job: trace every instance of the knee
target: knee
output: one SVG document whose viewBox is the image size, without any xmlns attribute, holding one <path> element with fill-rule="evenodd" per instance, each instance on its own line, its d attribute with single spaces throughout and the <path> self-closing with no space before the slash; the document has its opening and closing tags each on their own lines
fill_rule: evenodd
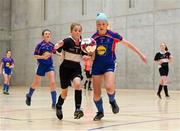
<svg viewBox="0 0 180 131">
<path fill-rule="evenodd" d="M 160 82 L 160 84 L 163 84 L 164 82 L 164 77 L 161 77 Z"/>
<path fill-rule="evenodd" d="M 75 90 L 79 90 L 81 86 L 80 82 L 76 82 L 72 85 L 74 85 Z"/>
<path fill-rule="evenodd" d="M 8 80 L 6 79 L 4 79 L 4 83 L 7 84 L 8 82 Z"/>
<path fill-rule="evenodd" d="M 167 79 L 165 78 L 167 77 L 163 77 L 162 80 L 163 83 L 165 83 Z"/>
<path fill-rule="evenodd" d="M 107 92 L 112 92 L 113 90 L 113 85 L 111 84 L 106 84 L 105 89 L 106 87 Z"/>
<path fill-rule="evenodd" d="M 8 81 L 6 80 L 4 80 L 4 84 L 8 84 Z"/>
<path fill-rule="evenodd" d="M 40 82 L 36 80 L 32 83 L 33 88 L 34 87 L 36 87 L 40 85 Z"/>
<path fill-rule="evenodd" d="M 167 81 L 168 81 L 166 77 L 164 80 L 165 85 L 166 83 L 167 85 Z"/>
</svg>

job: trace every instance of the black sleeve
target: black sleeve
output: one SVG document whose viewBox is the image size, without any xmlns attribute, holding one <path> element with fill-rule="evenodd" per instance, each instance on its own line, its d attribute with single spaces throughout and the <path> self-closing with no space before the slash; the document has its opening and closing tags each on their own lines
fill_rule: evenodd
<svg viewBox="0 0 180 131">
<path fill-rule="evenodd" d="M 61 52 L 63 48 L 64 47 L 61 47 L 56 50 L 56 51 L 60 53 L 61 53 Z"/>
<path fill-rule="evenodd" d="M 171 54 L 170 52 L 167 52 L 168 56 L 168 60 L 170 58 Z"/>
<path fill-rule="evenodd" d="M 160 59 L 159 53 L 156 53 L 155 58 L 154 56 L 154 61 L 156 61 Z"/>
<path fill-rule="evenodd" d="M 71 43 L 71 39 L 69 38 L 67 38 L 63 40 L 64 44 L 62 47 L 63 50 L 68 50 Z"/>
</svg>

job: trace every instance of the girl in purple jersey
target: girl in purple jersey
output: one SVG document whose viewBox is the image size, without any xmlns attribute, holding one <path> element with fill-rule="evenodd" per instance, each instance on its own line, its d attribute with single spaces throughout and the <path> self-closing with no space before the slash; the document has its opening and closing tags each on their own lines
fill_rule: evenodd
<svg viewBox="0 0 180 131">
<path fill-rule="evenodd" d="M 115 77 L 114 73 L 115 65 L 115 58 L 116 60 L 115 53 L 115 49 L 116 43 L 120 42 L 122 44 L 136 52 L 145 63 L 147 62 L 146 58 L 132 43 L 126 40 L 121 36 L 117 33 L 107 29 L 108 27 L 108 20 L 105 14 L 103 13 L 99 13 L 96 18 L 96 24 L 97 32 L 91 37 L 95 39 L 97 44 L 97 48 L 95 54 L 95 58 L 93 62 L 92 70 L 93 80 L 93 88 L 94 94 L 93 99 L 98 111 L 95 117 L 94 116 L 94 121 L 102 120 L 100 119 L 104 116 L 103 101 L 101 97 L 101 84 L 103 79 L 104 79 L 104 83 L 107 94 L 109 98 L 109 102 L 112 108 L 112 112 L 115 114 L 119 112 L 119 108 L 116 102 L 115 97 Z"/>
<path fill-rule="evenodd" d="M 11 54 L 11 50 L 8 50 L 6 53 L 6 57 L 2 58 L 0 65 L 0 73 L 1 75 L 3 72 L 4 81 L 3 89 L 3 93 L 9 95 L 9 91 L 8 93 L 9 89 L 10 81 L 12 72 L 12 68 L 14 68 L 14 61 L 11 57 L 12 53 Z"/>
<path fill-rule="evenodd" d="M 26 103 L 29 107 L 31 104 L 31 98 L 35 89 L 39 87 L 41 82 L 41 77 L 45 76 L 46 73 L 50 82 L 50 86 L 52 101 L 52 108 L 55 108 L 56 102 L 56 89 L 55 76 L 53 63 L 52 56 L 53 53 L 57 53 L 56 52 L 54 49 L 54 44 L 50 42 L 51 36 L 51 31 L 47 29 L 45 29 L 42 33 L 43 40 L 36 46 L 34 54 L 34 58 L 37 60 L 38 64 L 38 66 L 36 74 L 34 80 L 29 89 L 29 91 L 26 95 Z"/>
</svg>

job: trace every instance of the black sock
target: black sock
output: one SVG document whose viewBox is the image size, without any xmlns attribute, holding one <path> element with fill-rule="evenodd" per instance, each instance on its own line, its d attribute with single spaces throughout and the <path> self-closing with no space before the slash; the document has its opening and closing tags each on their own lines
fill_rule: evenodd
<svg viewBox="0 0 180 131">
<path fill-rule="evenodd" d="M 162 89 L 163 85 L 160 84 L 159 87 L 157 94 L 160 94 Z"/>
<path fill-rule="evenodd" d="M 164 91 L 166 96 L 169 96 L 168 91 L 167 85 L 164 85 Z"/>
<path fill-rule="evenodd" d="M 62 109 L 62 106 L 64 102 L 64 100 L 61 96 L 61 94 L 58 99 L 58 101 L 56 105 L 56 107 Z"/>
<path fill-rule="evenodd" d="M 88 88 L 91 88 L 91 81 L 89 81 L 88 86 Z"/>
<path fill-rule="evenodd" d="M 76 110 L 79 109 L 80 109 L 82 100 L 82 90 L 75 90 L 75 106 Z"/>
<path fill-rule="evenodd" d="M 85 88 L 87 83 L 88 83 L 87 79 L 84 84 Z"/>
</svg>

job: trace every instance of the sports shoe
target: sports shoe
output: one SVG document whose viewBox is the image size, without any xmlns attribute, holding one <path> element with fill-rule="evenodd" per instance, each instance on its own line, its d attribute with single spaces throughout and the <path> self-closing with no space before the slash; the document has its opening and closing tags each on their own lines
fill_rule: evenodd
<svg viewBox="0 0 180 131">
<path fill-rule="evenodd" d="M 170 99 L 170 96 L 168 95 L 166 95 L 166 99 Z"/>
<path fill-rule="evenodd" d="M 28 94 L 26 94 L 26 103 L 29 107 L 31 104 L 31 97 L 28 96 Z"/>
<path fill-rule="evenodd" d="M 162 99 L 161 95 L 159 94 L 161 93 L 157 93 L 158 97 L 161 99 Z"/>
<path fill-rule="evenodd" d="M 61 108 L 56 105 L 56 115 L 60 121 L 61 119 L 62 121 L 63 117 L 62 108 Z"/>
<path fill-rule="evenodd" d="M 92 91 L 92 88 L 90 87 L 87 89 L 90 91 Z"/>
<path fill-rule="evenodd" d="M 119 113 L 119 107 L 116 102 L 115 100 L 112 102 L 110 102 L 112 109 L 112 111 L 114 114 Z"/>
<path fill-rule="evenodd" d="M 4 90 L 3 94 L 9 95 L 9 92 L 5 91 Z"/>
<path fill-rule="evenodd" d="M 79 119 L 84 116 L 84 114 L 82 110 L 76 110 L 74 113 L 74 119 Z"/>
<path fill-rule="evenodd" d="M 99 121 L 100 120 L 104 117 L 104 113 L 102 112 L 97 112 L 97 113 L 93 120 L 95 121 Z"/>
</svg>

